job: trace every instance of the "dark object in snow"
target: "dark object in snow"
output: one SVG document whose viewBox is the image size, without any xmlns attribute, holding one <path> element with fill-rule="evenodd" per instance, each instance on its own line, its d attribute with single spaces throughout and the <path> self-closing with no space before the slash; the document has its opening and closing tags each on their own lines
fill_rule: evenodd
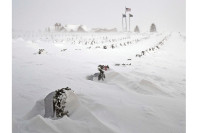
<svg viewBox="0 0 200 133">
<path fill-rule="evenodd" d="M 136 57 L 141 57 L 143 55 L 136 54 Z"/>
<path fill-rule="evenodd" d="M 145 55 L 145 51 L 143 51 L 142 50 L 141 55 Z"/>
<path fill-rule="evenodd" d="M 98 69 L 100 73 L 96 73 L 93 75 L 87 76 L 88 81 L 89 80 L 92 80 L 92 82 L 94 77 L 98 77 L 98 80 L 104 80 L 105 78 L 104 69 L 106 72 L 109 68 L 109 66 L 107 65 L 100 65 L 99 64 Z"/>
<path fill-rule="evenodd" d="M 107 49 L 107 46 L 103 46 L 103 49 Z"/>
<path fill-rule="evenodd" d="M 132 59 L 127 59 L 130 60 Z"/>
<path fill-rule="evenodd" d="M 64 117 L 62 116 L 67 115 L 69 118 L 69 114 L 68 110 L 65 109 L 65 105 L 67 97 L 65 90 L 66 91 L 72 90 L 68 87 L 60 89 L 59 89 L 56 91 L 52 92 L 46 96 L 44 100 L 45 104 L 45 113 L 44 117 L 49 118 L 49 117 L 52 118 L 56 117 L 59 118 Z"/>
<path fill-rule="evenodd" d="M 54 107 L 56 115 L 56 117 L 60 118 L 64 116 L 65 115 L 67 115 L 69 117 L 68 113 L 70 112 L 67 111 L 63 109 L 65 109 L 65 105 L 67 97 L 65 91 L 66 90 L 71 90 L 71 89 L 67 87 L 65 88 L 59 89 L 57 90 L 53 100 Z"/>
<path fill-rule="evenodd" d="M 131 63 L 127 64 L 123 63 L 122 65 L 124 66 L 131 65 Z"/>
<path fill-rule="evenodd" d="M 107 71 L 109 68 L 109 66 L 107 65 L 98 65 L 100 66 L 97 66 L 103 70 Z"/>
<path fill-rule="evenodd" d="M 63 52 L 67 50 L 68 49 L 62 49 L 61 52 Z"/>
<path fill-rule="evenodd" d="M 101 69 L 97 69 L 101 72 L 100 73 L 98 76 L 98 80 L 102 80 L 100 79 L 104 80 L 105 76 L 104 71 Z"/>
<path fill-rule="evenodd" d="M 95 48 L 100 48 L 100 46 L 96 46 Z"/>
<path fill-rule="evenodd" d="M 39 50 L 38 54 L 42 54 L 43 51 L 44 53 L 44 49 L 39 49 Z"/>
<path fill-rule="evenodd" d="M 112 49 L 115 48 L 113 44 L 111 46 Z"/>
<path fill-rule="evenodd" d="M 100 65 L 99 64 L 98 69 L 100 72 L 100 74 L 98 76 L 98 80 L 104 80 L 105 79 L 105 75 L 103 70 L 105 70 L 109 69 L 109 66 L 107 65 L 108 66 Z"/>
<path fill-rule="evenodd" d="M 157 49 L 160 49 L 159 46 L 156 46 Z"/>
<path fill-rule="evenodd" d="M 115 64 L 115 66 L 120 66 L 120 64 Z"/>
<path fill-rule="evenodd" d="M 95 73 L 95 74 L 88 76 L 87 77 L 88 80 L 92 80 L 92 82 L 94 77 L 98 77 L 99 75 L 99 73 Z"/>
</svg>

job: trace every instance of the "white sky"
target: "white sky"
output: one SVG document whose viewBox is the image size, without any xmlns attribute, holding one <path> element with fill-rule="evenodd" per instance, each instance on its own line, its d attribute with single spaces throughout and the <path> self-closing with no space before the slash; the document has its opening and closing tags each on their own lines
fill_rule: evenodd
<svg viewBox="0 0 200 133">
<path fill-rule="evenodd" d="M 90 28 L 100 27 L 103 28 L 113 28 L 115 27 L 121 30 L 122 24 L 121 25 L 122 20 L 121 17 L 124 12 L 125 6 L 132 9 L 133 18 L 131 18 L 131 25 L 132 31 L 137 24 L 142 32 L 149 31 L 150 23 L 155 23 L 158 31 L 178 31 L 185 32 L 186 15 L 185 8 L 185 0 L 12 0 L 12 7 L 13 29 L 30 30 L 34 30 L 43 29 L 48 26 L 50 26 L 57 22 L 64 24 L 82 24 L 87 26 Z"/>
</svg>

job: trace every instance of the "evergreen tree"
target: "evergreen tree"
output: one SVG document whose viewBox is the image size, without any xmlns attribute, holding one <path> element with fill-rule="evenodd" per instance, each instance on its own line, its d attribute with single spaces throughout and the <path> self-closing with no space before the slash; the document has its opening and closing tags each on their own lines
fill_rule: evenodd
<svg viewBox="0 0 200 133">
<path fill-rule="evenodd" d="M 140 31 L 138 26 L 136 24 L 135 30 L 134 28 L 134 32 L 139 33 Z"/>
<path fill-rule="evenodd" d="M 156 27 L 154 23 L 152 23 L 150 28 L 150 32 L 157 32 Z"/>
<path fill-rule="evenodd" d="M 85 31 L 82 25 L 80 25 L 77 30 L 79 32 L 85 32 Z"/>
</svg>

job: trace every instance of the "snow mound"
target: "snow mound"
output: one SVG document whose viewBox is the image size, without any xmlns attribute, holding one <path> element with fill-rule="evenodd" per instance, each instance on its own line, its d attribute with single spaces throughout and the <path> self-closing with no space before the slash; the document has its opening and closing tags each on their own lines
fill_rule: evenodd
<svg viewBox="0 0 200 133">
<path fill-rule="evenodd" d="M 27 113 L 24 118 L 26 119 L 30 119 L 38 115 L 44 116 L 45 109 L 44 104 L 44 100 L 43 99 L 41 100 L 36 101 L 35 105 L 33 107 L 30 112 Z"/>
<path fill-rule="evenodd" d="M 40 115 L 38 115 L 34 117 L 24 125 L 23 130 L 30 133 L 67 133 L 65 132 L 74 133 L 86 133 L 90 132 L 101 133 L 118 133 L 117 131 L 113 131 L 109 126 L 99 120 L 89 112 L 86 109 L 82 108 L 78 113 L 80 114 L 76 116 L 81 120 L 79 120 L 75 118 L 76 117 L 72 118 L 65 116 L 61 119 L 55 120 L 47 119 L 43 117 Z"/>
<path fill-rule="evenodd" d="M 83 34 L 75 33 L 71 34 L 67 33 L 63 36 L 57 36 L 58 32 L 54 34 L 50 33 L 46 35 L 51 40 L 41 39 L 41 36 L 35 37 L 35 39 L 30 38 L 18 39 L 13 39 L 13 120 L 13 133 L 76 133 L 124 133 L 176 133 L 185 133 L 185 39 L 180 34 L 172 33 L 159 50 L 146 54 L 141 58 L 136 58 L 135 54 L 158 44 L 168 33 L 157 34 L 157 33 L 152 34 L 112 33 L 89 33 Z M 70 85 L 77 94 L 69 93 L 70 97 L 66 106 L 69 110 L 69 117 L 65 116 L 59 119 L 45 118 L 45 106 L 44 99 L 49 92 L 53 92 L 55 88 L 59 88 Z M 105 72 L 106 77 L 104 81 L 99 81 L 94 77 L 90 76 L 86 79 L 87 76 L 98 72 L 96 66 L 103 63 L 107 64 L 111 67 L 110 71 Z M 111 46 L 112 44 L 117 45 L 117 49 L 95 49 L 96 46 L 103 47 L 104 45 Z M 38 49 L 45 49 L 49 54 L 36 55 L 32 53 L 38 52 Z M 54 45 L 60 43 L 66 46 L 68 52 L 61 52 L 62 47 Z M 89 44 L 85 44 L 86 41 L 91 43 L 95 39 L 95 44 L 91 45 L 91 50 L 87 49 Z M 132 64 L 123 66 L 122 63 Z M 121 65 L 115 66 L 116 62 Z M 30 43 L 33 39 L 35 43 Z M 127 45 L 130 40 L 131 44 Z M 46 38 L 45 34 L 42 38 Z"/>
<path fill-rule="evenodd" d="M 145 94 L 157 94 L 169 96 L 166 92 L 163 91 L 163 89 L 154 83 L 150 81 L 144 79 L 139 82 L 140 86 L 140 89 L 136 92 L 139 92 Z"/>
<path fill-rule="evenodd" d="M 80 103 L 78 98 L 76 94 L 72 91 L 70 90 L 71 91 L 67 91 L 67 95 L 66 106 L 69 112 L 69 117 L 65 116 L 60 119 L 54 119 L 44 118 L 44 111 L 45 109 L 44 104 L 44 100 L 38 100 L 35 105 L 32 109 L 24 118 L 24 119 L 29 121 L 23 121 L 20 123 L 16 123 L 14 119 L 13 124 L 13 129 L 15 128 L 17 133 L 18 130 L 22 130 L 26 132 L 35 133 L 35 132 L 40 133 L 53 133 L 78 132 L 84 132 L 84 133 L 88 132 L 103 133 L 101 132 L 108 133 L 115 133 L 119 132 L 117 131 L 99 119 L 89 110 L 85 106 Z M 20 125 L 24 125 L 20 127 L 23 129 L 20 129 L 16 128 Z"/>
<path fill-rule="evenodd" d="M 50 95 L 53 94 L 52 98 L 56 94 L 54 93 L 53 92 L 46 96 L 48 97 L 46 98 L 45 99 L 45 103 L 43 99 L 42 100 L 38 100 L 32 109 L 25 117 L 25 119 L 30 119 L 38 115 L 45 116 L 49 116 L 48 111 L 52 109 L 48 109 L 51 108 L 53 105 L 53 99 L 49 99 L 48 96 L 52 96 Z M 65 109 L 69 112 L 69 116 L 70 114 L 71 116 L 80 105 L 80 103 L 77 96 L 76 95 L 72 90 L 67 90 L 69 91 L 65 91 L 67 99 L 66 100 L 65 108 L 67 108 Z M 52 105 L 51 105 L 48 103 L 52 103 Z M 45 104 L 48 104 L 48 105 L 47 107 Z"/>
<path fill-rule="evenodd" d="M 162 95 L 168 96 L 170 95 L 163 91 L 163 89 L 154 83 L 146 79 L 135 79 L 135 77 L 131 75 L 134 75 L 132 74 L 126 74 L 120 73 L 113 71 L 106 73 L 106 81 L 109 83 L 114 83 L 118 85 L 120 87 L 128 91 L 130 91 L 143 94 L 152 95 Z M 134 81 L 134 79 L 139 81 L 138 82 Z"/>
</svg>

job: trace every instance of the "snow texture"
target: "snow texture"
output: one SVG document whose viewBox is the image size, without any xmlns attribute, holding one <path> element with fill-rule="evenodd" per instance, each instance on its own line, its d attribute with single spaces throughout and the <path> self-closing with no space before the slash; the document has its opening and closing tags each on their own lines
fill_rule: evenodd
<svg viewBox="0 0 200 133">
<path fill-rule="evenodd" d="M 13 63 L 13 121 L 13 133 L 185 133 L 185 81 L 185 33 L 179 33 L 104 33 L 53 33 L 33 32 L 28 34 L 21 32 L 19 33 L 13 33 L 13 53 L 12 57 Z M 75 90 L 67 93 L 66 109 L 69 111 L 69 117 L 65 116 L 59 119 L 53 119 L 44 117 L 45 113 L 45 104 L 44 99 L 49 93 L 67 86 Z M 110 70 L 105 72 L 106 79 L 98 81 L 95 76 L 88 80 L 86 76 L 98 73 L 97 65 L 104 64 L 109 65 Z M 46 116 L 52 116 L 52 107 L 46 112 Z M 142 50 L 146 53 L 140 57 L 136 57 L 136 54 L 141 54 Z M 159 46 L 160 48 L 153 51 L 147 50 Z M 37 54 L 39 49 L 45 49 L 41 54 Z M 158 44 L 163 40 L 163 45 Z M 102 48 L 107 45 L 107 49 Z M 115 48 L 111 47 L 114 44 Z M 60 50 L 67 49 L 63 51 Z"/>
</svg>

